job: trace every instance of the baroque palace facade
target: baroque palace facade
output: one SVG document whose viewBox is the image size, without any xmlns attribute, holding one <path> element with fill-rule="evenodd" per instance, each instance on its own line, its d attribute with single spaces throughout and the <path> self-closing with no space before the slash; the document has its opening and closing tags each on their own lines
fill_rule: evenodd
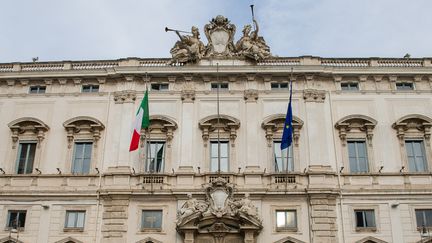
<svg viewBox="0 0 432 243">
<path fill-rule="evenodd" d="M 427 229 L 432 226 L 432 153 L 430 141 L 432 121 L 432 58 L 323 58 L 310 56 L 294 57 L 272 57 L 262 37 L 258 37 L 257 22 L 253 33 L 247 25 L 243 30 L 243 37 L 234 46 L 232 38 L 236 27 L 219 15 L 203 28 L 209 41 L 206 47 L 200 42 L 198 29 L 192 28 L 192 36 L 178 34 L 180 41 L 171 49 L 172 59 L 151 59 L 131 58 L 101 61 L 74 61 L 0 64 L 0 242 L 78 243 L 85 242 L 128 242 L 132 243 L 181 242 L 192 243 L 219 242 L 234 243 L 273 242 L 277 243 L 330 242 L 376 243 L 399 242 L 432 242 Z M 150 128 L 142 131 L 140 150 L 130 153 L 131 124 L 147 87 L 149 91 Z M 289 80 L 293 87 L 293 142 L 287 154 L 279 148 L 289 97 Z"/>
</svg>

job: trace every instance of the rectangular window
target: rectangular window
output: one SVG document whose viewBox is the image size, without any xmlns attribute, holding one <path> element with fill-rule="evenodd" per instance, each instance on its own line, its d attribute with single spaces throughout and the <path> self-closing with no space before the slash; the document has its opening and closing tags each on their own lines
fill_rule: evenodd
<svg viewBox="0 0 432 243">
<path fill-rule="evenodd" d="M 85 218 L 85 211 L 66 211 L 65 224 L 65 228 L 79 228 L 83 229 L 84 228 Z"/>
<path fill-rule="evenodd" d="M 20 142 L 19 145 L 16 169 L 17 174 L 31 174 L 33 171 L 33 165 L 35 157 L 36 146 L 36 142 Z"/>
<path fill-rule="evenodd" d="M 145 230 L 146 229 L 162 230 L 162 210 L 143 210 L 142 213 L 141 228 Z"/>
<path fill-rule="evenodd" d="M 271 83 L 271 89 L 274 90 L 288 90 L 288 84 L 287 82 L 283 82 L 281 83 Z"/>
<path fill-rule="evenodd" d="M 169 84 L 165 83 L 161 83 L 163 84 L 151 84 L 151 90 L 156 91 L 167 91 L 169 87 Z"/>
<path fill-rule="evenodd" d="M 275 172 L 277 172 L 294 171 L 293 152 L 293 146 L 291 146 L 287 149 L 284 149 L 282 152 L 280 148 L 281 144 L 281 142 L 279 141 L 274 141 L 273 145 L 274 149 L 274 160 Z"/>
<path fill-rule="evenodd" d="M 146 160 L 147 158 L 146 168 L 146 172 L 163 172 L 164 168 L 165 156 L 165 148 L 166 146 L 165 141 L 152 141 L 148 143 L 147 144 L 147 155 Z"/>
<path fill-rule="evenodd" d="M 358 228 L 375 228 L 376 226 L 375 219 L 374 210 L 355 210 L 356 226 Z"/>
<path fill-rule="evenodd" d="M 29 91 L 30 94 L 38 94 L 45 93 L 46 91 L 46 86 L 30 86 Z"/>
<path fill-rule="evenodd" d="M 24 210 L 10 210 L 8 211 L 7 226 L 9 228 L 17 229 L 20 228 L 24 228 L 25 226 L 26 215 L 26 211 Z"/>
<path fill-rule="evenodd" d="M 364 141 L 348 141 L 348 151 L 350 167 L 350 172 L 355 173 L 367 172 L 369 171 L 368 166 L 368 162 L 366 146 L 366 142 Z"/>
<path fill-rule="evenodd" d="M 417 209 L 415 210 L 417 226 L 419 228 L 423 227 L 432 227 L 432 209 Z"/>
<path fill-rule="evenodd" d="M 297 227 L 297 223 L 296 210 L 277 210 L 276 213 L 276 228 L 280 230 L 287 229 L 296 229 Z"/>
<path fill-rule="evenodd" d="M 399 82 L 401 83 L 396 83 L 396 89 L 399 90 L 413 90 L 414 88 L 413 83 L 405 82 Z"/>
<path fill-rule="evenodd" d="M 216 91 L 218 88 L 219 86 L 219 90 L 222 91 L 227 91 L 229 88 L 228 83 L 212 83 L 211 85 L 211 89 L 212 91 Z"/>
<path fill-rule="evenodd" d="M 228 172 L 229 168 L 229 145 L 228 141 L 220 141 L 220 171 L 223 172 Z M 217 172 L 218 170 L 218 159 L 219 155 L 218 150 L 218 142 L 216 141 L 211 141 L 210 144 L 210 171 L 213 172 Z"/>
<path fill-rule="evenodd" d="M 345 83 L 341 83 L 341 89 L 345 91 L 358 91 L 359 89 L 358 83 L 354 82 L 343 82 Z"/>
<path fill-rule="evenodd" d="M 82 92 L 84 93 L 99 92 L 99 85 L 83 85 L 82 88 Z"/>
<path fill-rule="evenodd" d="M 72 167 L 72 173 L 75 174 L 88 174 L 90 170 L 90 166 L 92 153 L 92 149 L 93 143 L 91 142 L 76 142 L 75 145 L 74 149 L 74 153 Z"/>
<path fill-rule="evenodd" d="M 405 140 L 405 145 L 407 154 L 409 170 L 411 172 L 426 172 L 427 170 L 427 163 L 425 154 L 425 150 L 424 146 L 423 141 L 419 140 L 407 140 L 406 142 Z"/>
</svg>

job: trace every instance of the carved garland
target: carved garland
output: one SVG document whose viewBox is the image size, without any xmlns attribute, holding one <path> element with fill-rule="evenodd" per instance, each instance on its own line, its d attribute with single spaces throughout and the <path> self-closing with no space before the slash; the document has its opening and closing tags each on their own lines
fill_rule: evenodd
<svg viewBox="0 0 432 243">
<path fill-rule="evenodd" d="M 49 129 L 49 127 L 39 119 L 30 117 L 23 117 L 25 118 L 20 118 L 13 121 L 8 124 L 9 128 L 11 129 L 12 147 L 14 149 L 16 148 L 16 144 L 20 137 L 24 137 L 35 138 L 37 141 L 37 146 L 39 149 L 41 142 L 45 139 L 45 134 Z"/>
<path fill-rule="evenodd" d="M 262 122 L 261 126 L 265 131 L 268 147 L 272 147 L 274 138 L 276 137 L 277 138 L 282 137 L 283 128 L 285 123 L 285 115 L 283 114 L 277 114 L 271 116 L 267 118 Z M 297 146 L 299 145 L 300 130 L 304 124 L 302 120 L 297 117 L 293 116 L 293 137 L 294 145 Z"/>
</svg>

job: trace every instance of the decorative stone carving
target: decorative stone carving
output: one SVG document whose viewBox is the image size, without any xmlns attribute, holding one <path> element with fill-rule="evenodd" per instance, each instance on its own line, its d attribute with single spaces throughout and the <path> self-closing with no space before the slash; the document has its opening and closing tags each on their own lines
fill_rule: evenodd
<svg viewBox="0 0 432 243">
<path fill-rule="evenodd" d="M 216 115 L 206 117 L 199 122 L 199 126 L 202 131 L 202 137 L 204 141 L 204 146 L 207 146 L 207 141 L 211 138 L 215 138 L 218 130 L 220 134 L 220 138 L 225 139 L 229 139 L 232 147 L 234 147 L 234 142 L 237 136 L 237 130 L 240 126 L 240 122 L 238 119 L 225 115 L 220 115 L 218 123 L 218 116 Z"/>
<path fill-rule="evenodd" d="M 246 102 L 254 102 L 258 100 L 258 90 L 250 89 L 249 90 L 245 90 L 244 93 L 244 98 Z"/>
<path fill-rule="evenodd" d="M 45 132 L 49 130 L 49 127 L 45 123 L 40 120 L 36 118 L 28 117 L 24 117 L 15 120 L 9 123 L 8 125 L 12 133 L 11 135 L 12 141 L 12 148 L 15 149 L 18 141 L 20 137 L 24 137 L 37 140 L 37 146 L 40 147 L 41 142 L 45 139 Z"/>
<path fill-rule="evenodd" d="M 180 35 L 179 31 L 175 30 L 176 33 L 180 39 L 180 40 L 176 42 L 174 46 L 170 51 L 172 58 L 168 64 L 170 65 L 176 63 L 196 62 L 202 58 L 205 52 L 205 48 L 204 44 L 200 41 L 200 35 L 199 31 L 197 27 L 193 26 L 191 30 L 192 35 Z"/>
<path fill-rule="evenodd" d="M 255 30 L 251 32 L 251 25 L 245 25 L 242 31 L 243 35 L 240 40 L 236 44 L 236 48 L 239 55 L 252 59 L 256 61 L 262 60 L 271 57 L 270 50 L 265 41 L 264 38 L 258 35 L 259 27 L 257 21 L 253 19 L 255 26 Z"/>
<path fill-rule="evenodd" d="M 134 103 L 136 99 L 136 92 L 132 90 L 125 90 L 121 91 L 118 91 L 114 92 L 114 100 L 115 104 L 132 103 Z"/>
<path fill-rule="evenodd" d="M 77 137 L 89 139 L 89 138 L 93 139 L 95 148 L 97 146 L 97 142 L 101 137 L 101 132 L 104 128 L 104 125 L 98 120 L 94 118 L 83 116 L 70 119 L 63 123 L 63 125 L 67 132 L 68 148 L 71 148 L 74 140 Z"/>
<path fill-rule="evenodd" d="M 412 115 L 408 115 L 401 118 L 391 126 L 396 130 L 401 146 L 405 145 L 404 144 L 404 139 L 406 136 L 413 137 L 424 137 L 425 140 L 428 146 L 430 146 L 431 129 L 432 125 L 432 119 L 423 115 L 414 114 Z"/>
<path fill-rule="evenodd" d="M 185 103 L 193 103 L 195 99 L 195 90 L 182 90 L 181 93 L 181 100 Z"/>
<path fill-rule="evenodd" d="M 282 137 L 283 129 L 285 122 L 285 114 L 277 114 L 268 117 L 262 122 L 261 127 L 265 130 L 268 147 L 272 147 L 274 137 L 279 138 L 281 138 Z M 302 127 L 304 123 L 302 120 L 295 116 L 293 116 L 293 135 L 294 145 L 297 146 L 299 145 L 300 130 Z"/>
<path fill-rule="evenodd" d="M 166 116 L 160 115 L 152 115 L 149 117 L 150 121 L 149 129 L 151 139 L 152 138 L 160 138 L 166 140 L 167 148 L 171 147 L 174 132 L 177 128 L 177 123 L 172 119 Z M 141 130 L 141 140 L 145 140 L 145 130 Z M 140 146 L 144 146 L 144 141 L 142 141 Z"/>
<path fill-rule="evenodd" d="M 326 96 L 326 92 L 324 90 L 306 89 L 303 92 L 303 97 L 306 103 L 307 102 L 317 102 L 321 103 L 324 102 Z"/>
<path fill-rule="evenodd" d="M 234 56 L 236 51 L 233 42 L 234 37 L 236 30 L 236 26 L 230 22 L 227 18 L 221 15 L 218 15 L 209 22 L 211 23 L 204 25 L 204 31 L 206 36 L 208 40 L 208 44 L 206 48 L 206 57 L 215 56 L 223 56 L 227 57 Z"/>
<path fill-rule="evenodd" d="M 361 115 L 351 115 L 346 117 L 345 117 L 340 120 L 335 124 L 335 128 L 339 130 L 339 136 L 342 142 L 342 146 L 346 146 L 347 134 L 364 134 L 370 147 L 372 144 L 373 130 L 377 123 L 377 121 L 367 116 Z"/>
</svg>

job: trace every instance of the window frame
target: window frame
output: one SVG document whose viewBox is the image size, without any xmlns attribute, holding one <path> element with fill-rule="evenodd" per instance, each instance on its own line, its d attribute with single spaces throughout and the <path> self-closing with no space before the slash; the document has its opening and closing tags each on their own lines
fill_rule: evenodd
<svg viewBox="0 0 432 243">
<path fill-rule="evenodd" d="M 396 91 L 411 91 L 415 90 L 415 86 L 413 82 L 404 81 L 400 81 L 395 83 L 395 87 Z"/>
<path fill-rule="evenodd" d="M 270 87 L 271 90 L 274 91 L 285 91 L 289 90 L 289 83 L 287 82 L 271 82 Z M 285 86 L 286 84 L 286 87 L 281 87 L 282 85 Z"/>
<path fill-rule="evenodd" d="M 429 171 L 428 160 L 427 156 L 426 151 L 425 143 L 423 139 L 414 139 L 406 138 L 404 141 L 405 144 L 404 144 L 407 162 L 408 170 L 409 172 L 418 173 L 427 172 Z M 408 146 L 406 145 L 410 143 L 420 143 L 420 146 L 423 159 L 423 164 L 424 170 L 414 170 L 416 171 L 411 170 L 411 166 L 409 158 L 411 157 L 408 152 Z M 413 153 L 414 151 L 414 146 L 413 148 Z M 414 157 L 418 157 L 416 156 L 414 155 Z"/>
<path fill-rule="evenodd" d="M 365 208 L 363 209 L 355 209 L 353 210 L 354 214 L 354 222 L 355 230 L 358 231 L 377 231 L 377 226 L 378 224 L 376 214 L 376 209 L 372 208 Z M 369 226 L 365 224 L 367 224 L 367 217 L 366 212 L 372 212 L 373 220 L 373 226 Z M 356 213 L 362 213 L 363 221 L 362 219 L 364 226 L 359 226 L 358 223 L 358 214 Z"/>
<path fill-rule="evenodd" d="M 277 209 L 273 212 L 275 212 L 275 229 L 277 232 L 286 231 L 298 231 L 298 210 L 294 209 Z M 294 226 L 287 226 L 287 220 L 286 222 L 287 217 L 287 213 L 293 213 L 294 217 Z M 282 213 L 280 212 L 284 213 L 285 223 L 284 223 L 285 225 L 281 227 L 278 226 L 278 213 Z"/>
<path fill-rule="evenodd" d="M 84 231 L 86 223 L 86 210 L 66 210 L 65 215 L 64 231 Z M 68 216 L 73 213 L 74 214 L 76 214 L 75 218 L 74 222 L 75 221 L 73 226 L 68 226 L 69 218 Z M 78 214 L 83 214 L 83 219 L 82 221 L 83 225 L 81 226 L 77 226 L 78 220 Z"/>
<path fill-rule="evenodd" d="M 367 141 L 366 141 L 363 139 L 347 139 L 346 143 L 347 143 L 348 162 L 349 168 L 350 173 L 358 174 L 365 173 L 370 173 L 370 166 L 369 161 L 368 148 Z M 350 150 L 350 144 L 353 144 L 351 143 L 355 143 L 355 145 L 362 143 L 364 146 L 365 157 L 364 155 L 365 160 L 366 171 L 362 171 L 360 170 L 354 171 L 352 167 L 351 161 Z M 359 157 L 360 159 L 359 155 L 358 157 L 359 149 L 356 145 L 355 149 L 356 157 L 356 162 L 358 168 L 359 166 Z"/>
<path fill-rule="evenodd" d="M 92 167 L 92 165 L 94 154 L 94 142 L 90 140 L 80 140 L 78 139 L 74 141 L 74 146 L 72 156 L 71 167 L 70 169 L 72 174 L 77 175 L 87 175 L 89 174 Z M 74 171 L 76 158 L 76 154 L 77 144 L 90 144 L 91 151 L 90 152 L 90 160 L 88 166 L 88 171 L 86 172 L 83 171 L 79 172 Z M 82 170 L 84 167 L 84 162 L 85 158 L 82 158 Z M 85 151 L 84 149 L 83 154 Z"/>
<path fill-rule="evenodd" d="M 422 229 L 423 225 L 418 225 L 418 221 L 417 214 L 418 211 L 423 211 L 422 218 L 423 216 L 423 221 L 422 219 L 423 223 L 425 219 L 427 224 L 427 219 L 424 211 L 430 211 L 431 215 L 430 220 L 430 225 L 425 224 L 424 226 L 428 229 L 432 229 L 432 208 L 414 208 L 414 213 L 416 228 L 417 230 Z"/>
<path fill-rule="evenodd" d="M 19 217 L 20 214 L 24 213 L 24 225 L 22 226 L 17 225 L 16 228 L 19 231 L 23 231 L 27 222 L 27 210 L 19 210 L 11 209 L 7 211 L 6 228 L 7 229 L 14 229 L 13 226 L 10 225 L 11 221 L 11 213 L 18 213 L 17 217 Z"/>
<path fill-rule="evenodd" d="M 169 85 L 170 87 L 169 83 L 151 83 L 150 87 L 151 91 L 160 92 L 170 91 L 169 90 Z M 156 86 L 159 88 L 157 89 L 153 88 Z M 166 88 L 162 88 L 162 86 L 166 86 Z"/>
<path fill-rule="evenodd" d="M 141 209 L 140 226 L 140 231 L 151 232 L 162 232 L 163 228 L 164 220 L 164 210 L 162 209 Z M 160 227 L 144 227 L 144 224 L 145 212 L 160 212 Z"/>
<path fill-rule="evenodd" d="M 81 88 L 81 93 L 98 93 L 100 90 L 100 85 L 98 84 L 83 84 Z M 88 91 L 87 89 L 88 87 Z"/>
<path fill-rule="evenodd" d="M 218 85 L 219 87 L 219 91 L 222 92 L 229 91 L 229 85 L 230 87 L 229 83 L 225 82 L 212 82 L 210 85 L 211 92 L 212 91 L 217 91 L 217 87 Z M 226 86 L 227 87 L 222 87 L 222 86 Z M 215 85 L 216 87 L 214 87 Z"/>
<path fill-rule="evenodd" d="M 29 140 L 22 140 L 18 142 L 17 156 L 16 154 L 15 173 L 18 174 L 32 174 L 35 167 L 36 158 L 38 142 L 37 141 Z M 33 159 L 32 158 L 31 168 L 30 172 L 27 172 L 28 161 L 29 154 L 26 155 L 26 160 L 25 158 L 23 173 L 19 173 L 20 163 L 21 160 L 22 144 L 30 144 L 34 146 Z M 31 148 L 30 145 L 27 149 L 27 154 Z"/>
<path fill-rule="evenodd" d="M 29 90 L 28 93 L 31 94 L 45 94 L 46 92 L 46 88 L 48 88 L 44 85 L 33 85 L 29 86 Z M 32 89 L 37 89 L 35 90 Z"/>
<path fill-rule="evenodd" d="M 274 140 L 273 143 L 273 152 L 274 170 L 276 173 L 293 172 L 295 171 L 295 162 L 294 149 L 293 142 L 288 148 L 288 156 L 289 157 L 283 156 L 287 154 L 282 152 L 281 150 L 280 152 L 282 156 L 281 157 L 277 157 L 276 154 L 276 149 L 280 149 L 281 140 Z M 278 164 L 277 161 L 278 158 L 282 158 L 282 170 L 278 170 L 276 169 Z M 288 170 L 285 166 L 287 163 L 285 162 L 288 162 Z M 288 157 L 288 161 L 287 160 Z"/>
<path fill-rule="evenodd" d="M 347 82 L 342 82 L 340 83 L 341 89 L 341 91 L 348 92 L 355 92 L 360 90 L 359 83 L 354 81 L 345 81 Z"/>
<path fill-rule="evenodd" d="M 214 156 L 213 155 L 213 145 L 217 145 L 219 141 L 212 139 L 209 141 L 209 145 L 210 151 L 209 150 L 210 157 L 209 172 L 214 173 L 218 172 L 217 165 L 216 166 L 215 170 L 213 170 L 212 166 L 213 162 L 212 164 L 213 159 L 219 160 L 217 159 L 220 157 L 221 164 L 221 168 L 220 172 L 229 172 L 230 170 L 230 142 L 227 140 L 218 140 L 220 141 L 221 149 L 221 155 L 222 153 L 222 144 L 226 145 L 226 149 L 227 149 L 226 153 L 226 157 L 218 156 L 220 155 Z M 226 171 L 222 170 L 222 160 L 225 159 L 226 159 Z"/>
<path fill-rule="evenodd" d="M 146 148 L 145 166 L 144 172 L 154 173 L 162 173 L 165 171 L 166 161 L 166 157 L 168 144 L 166 140 L 158 139 L 154 140 L 152 140 L 146 141 L 146 145 L 145 150 Z M 151 163 L 152 159 L 151 154 L 154 152 L 155 155 L 156 153 L 157 146 L 155 146 L 155 151 L 152 152 L 151 149 L 151 145 L 153 144 L 163 144 L 162 147 L 163 147 L 162 162 L 161 167 L 159 171 L 153 170 L 152 171 L 149 167 Z M 149 145 L 150 147 L 150 153 L 148 153 L 149 149 Z M 157 167 L 157 163 L 156 163 L 153 165 Z"/>
</svg>

